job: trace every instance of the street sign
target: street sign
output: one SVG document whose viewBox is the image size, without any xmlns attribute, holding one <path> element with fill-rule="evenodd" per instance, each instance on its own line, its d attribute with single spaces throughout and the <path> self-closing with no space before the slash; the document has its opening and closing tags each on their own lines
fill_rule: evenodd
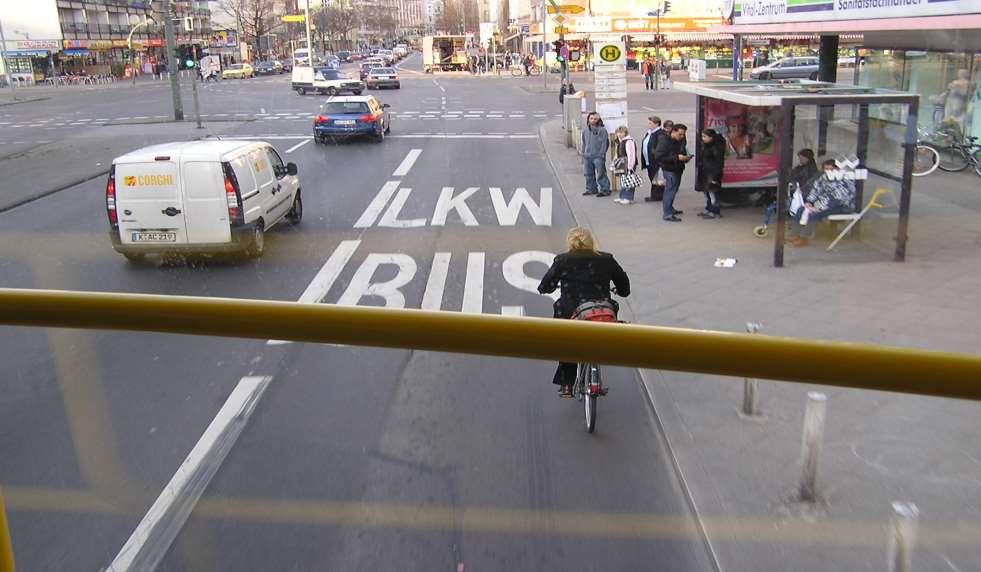
<svg viewBox="0 0 981 572">
<path fill-rule="evenodd" d="M 625 46 L 623 43 L 611 42 L 594 42 L 594 63 L 598 66 L 618 66 L 623 67 L 625 64 Z"/>
<path fill-rule="evenodd" d="M 565 14 L 577 14 L 585 12 L 585 8 L 581 6 L 572 4 L 566 4 L 568 5 L 563 5 L 556 8 L 551 5 L 547 6 L 547 12 L 550 14 L 556 14 L 560 13 Z"/>
<path fill-rule="evenodd" d="M 558 14 L 553 17 L 553 20 L 555 23 L 560 25 L 565 23 L 565 22 L 569 19 L 567 18 L 561 14 Z"/>
<path fill-rule="evenodd" d="M 302 13 L 297 15 L 285 15 L 280 18 L 284 22 L 305 22 L 305 17 Z"/>
<path fill-rule="evenodd" d="M 571 33 L 571 31 L 568 27 L 560 26 L 556 26 L 555 29 L 555 33 L 560 34 L 566 34 Z"/>
<path fill-rule="evenodd" d="M 521 34 L 529 34 L 530 32 L 530 25 L 526 24 L 521 26 Z"/>
</svg>

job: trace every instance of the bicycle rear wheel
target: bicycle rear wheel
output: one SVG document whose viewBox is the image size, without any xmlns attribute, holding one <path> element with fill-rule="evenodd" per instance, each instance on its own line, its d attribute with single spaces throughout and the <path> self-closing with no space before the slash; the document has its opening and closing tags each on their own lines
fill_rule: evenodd
<svg viewBox="0 0 981 572">
<path fill-rule="evenodd" d="M 962 171 L 968 167 L 969 160 L 965 153 L 961 148 L 953 146 L 943 147 L 937 149 L 939 156 L 939 169 L 949 172 L 957 172 Z"/>
<path fill-rule="evenodd" d="M 588 433 L 593 433 L 595 429 L 597 413 L 597 400 L 598 394 L 590 389 L 599 386 L 599 369 L 597 365 L 593 364 L 585 364 L 586 376 L 584 390 L 584 398 L 585 428 Z"/>
<path fill-rule="evenodd" d="M 917 145 L 915 152 L 912 176 L 924 176 L 929 174 L 936 170 L 939 166 L 940 158 L 938 151 L 931 146 L 925 145 Z"/>
</svg>

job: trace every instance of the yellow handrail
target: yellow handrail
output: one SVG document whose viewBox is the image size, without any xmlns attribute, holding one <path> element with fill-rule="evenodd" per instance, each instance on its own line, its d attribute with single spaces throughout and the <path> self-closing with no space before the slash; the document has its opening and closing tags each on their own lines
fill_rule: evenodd
<svg viewBox="0 0 981 572">
<path fill-rule="evenodd" d="M 15 568 L 13 550 L 9 530 L 9 526 L 6 517 L 5 505 L 3 499 L 2 490 L 0 490 L 0 572 L 14 572 Z"/>
<path fill-rule="evenodd" d="M 587 361 L 613 365 L 756 378 L 976 400 L 981 402 L 981 355 L 712 331 L 489 315 L 219 298 L 18 289 L 0 289 L 0 325 L 121 330 L 343 344 L 566 361 Z"/>
</svg>

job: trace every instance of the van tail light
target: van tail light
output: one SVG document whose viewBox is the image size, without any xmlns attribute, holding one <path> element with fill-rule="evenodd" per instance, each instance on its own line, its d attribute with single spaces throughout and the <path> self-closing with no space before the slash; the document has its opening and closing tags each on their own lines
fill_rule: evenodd
<svg viewBox="0 0 981 572">
<path fill-rule="evenodd" d="M 244 215 L 242 207 L 242 201 L 238 184 L 237 179 L 229 163 L 223 163 L 225 197 L 227 206 L 229 223 L 233 226 L 244 222 Z"/>
<path fill-rule="evenodd" d="M 114 164 L 110 170 L 106 188 L 106 204 L 107 214 L 110 224 L 114 226 L 118 224 L 118 220 L 116 208 L 115 168 Z"/>
<path fill-rule="evenodd" d="M 330 119 L 329 117 L 322 115 L 317 115 L 315 118 L 315 124 L 318 124 L 329 123 Z"/>
<path fill-rule="evenodd" d="M 398 75 L 395 75 L 394 78 L 394 80 L 399 81 L 400 79 Z"/>
<path fill-rule="evenodd" d="M 359 119 L 363 122 L 370 123 L 374 123 L 375 119 L 374 115 L 368 114 L 364 115 L 362 115 Z"/>
</svg>

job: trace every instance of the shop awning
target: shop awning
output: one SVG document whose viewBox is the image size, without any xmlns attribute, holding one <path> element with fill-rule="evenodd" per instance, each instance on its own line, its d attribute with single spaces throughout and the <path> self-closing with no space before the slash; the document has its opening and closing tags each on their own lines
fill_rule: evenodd
<svg viewBox="0 0 981 572">
<path fill-rule="evenodd" d="M 15 50 L 11 51 L 7 51 L 6 54 L 9 57 L 30 57 L 34 56 L 39 57 L 47 57 L 50 53 L 46 50 Z"/>
<path fill-rule="evenodd" d="M 960 14 L 962 15 L 895 18 L 885 18 L 858 20 L 816 21 L 723 25 L 710 27 L 708 31 L 717 33 L 764 34 L 799 34 L 803 33 L 832 34 L 858 33 L 876 31 L 891 31 L 961 29 L 981 29 L 981 14 Z"/>
</svg>

